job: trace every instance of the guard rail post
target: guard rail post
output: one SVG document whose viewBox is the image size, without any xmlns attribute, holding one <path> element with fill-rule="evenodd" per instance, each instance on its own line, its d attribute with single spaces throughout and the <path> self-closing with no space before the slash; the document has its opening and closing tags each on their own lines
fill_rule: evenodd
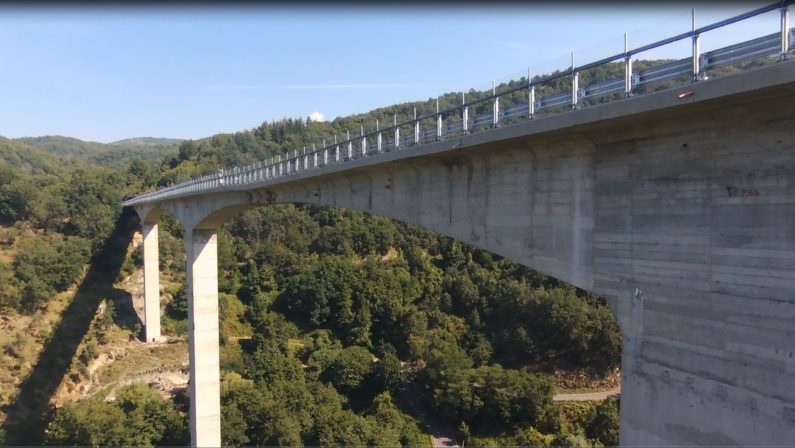
<svg viewBox="0 0 795 448">
<path fill-rule="evenodd" d="M 579 89 L 578 82 L 579 76 L 579 72 L 575 70 L 575 64 L 574 51 L 571 54 L 571 65 L 572 81 L 571 104 L 571 109 L 577 109 L 578 101 Z"/>
<path fill-rule="evenodd" d="M 400 129 L 398 125 L 397 124 L 397 117 L 395 113 L 394 116 L 394 124 L 395 128 L 394 133 L 394 146 L 395 150 L 398 150 L 400 145 Z"/>
<path fill-rule="evenodd" d="M 700 77 L 700 34 L 696 33 L 695 18 L 695 8 L 692 8 L 691 11 L 692 33 L 693 33 L 692 40 L 692 78 L 693 82 L 699 81 Z"/>
<path fill-rule="evenodd" d="M 628 37 L 627 33 L 624 33 L 624 50 L 625 56 L 624 60 L 625 68 L 625 97 L 630 97 L 633 87 L 633 61 L 631 57 L 628 52 Z"/>
<path fill-rule="evenodd" d="M 436 141 L 441 141 L 442 139 L 442 116 L 440 112 L 440 110 L 439 101 L 437 97 L 436 104 L 437 120 L 437 124 Z"/>
<path fill-rule="evenodd" d="M 350 136 L 350 132 L 351 131 L 347 130 L 348 151 L 348 160 L 352 160 L 353 156 L 353 143 Z"/>
<path fill-rule="evenodd" d="M 499 127 L 499 98 L 496 94 L 496 85 L 494 81 L 491 83 L 493 84 L 492 88 L 494 100 L 493 103 L 493 118 L 492 123 L 493 127 Z"/>
<path fill-rule="evenodd" d="M 468 117 L 468 106 L 466 103 L 465 97 L 465 93 L 462 92 L 462 104 L 463 108 L 462 115 L 462 130 L 464 134 L 469 134 L 468 125 L 469 118 Z"/>
<path fill-rule="evenodd" d="M 380 120 L 376 119 L 377 140 L 377 152 L 380 153 L 382 152 L 382 134 L 380 130 L 380 126 L 379 121 Z"/>
<path fill-rule="evenodd" d="M 535 85 L 532 81 L 531 69 L 528 67 L 528 116 L 531 120 L 534 116 L 535 112 Z"/>
<path fill-rule="evenodd" d="M 789 4 L 784 4 L 781 8 L 781 52 L 780 59 L 783 61 L 789 59 L 790 39 L 789 11 Z"/>
<path fill-rule="evenodd" d="M 415 106 L 414 111 L 414 146 L 419 145 L 420 128 L 420 124 L 418 119 L 417 121 L 417 111 Z"/>
<path fill-rule="evenodd" d="M 360 126 L 361 144 L 361 149 L 362 153 L 361 156 L 362 158 L 367 157 L 367 139 L 364 133 L 363 126 L 363 125 Z"/>
</svg>

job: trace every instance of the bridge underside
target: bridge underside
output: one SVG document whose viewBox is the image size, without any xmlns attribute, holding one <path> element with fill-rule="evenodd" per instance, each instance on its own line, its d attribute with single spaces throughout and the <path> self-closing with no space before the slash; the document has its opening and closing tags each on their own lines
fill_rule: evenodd
<svg viewBox="0 0 795 448">
<path fill-rule="evenodd" d="M 242 210 L 271 203 L 309 203 L 357 209 L 419 225 L 465 241 L 606 297 L 624 332 L 620 437 L 622 445 L 795 445 L 795 151 L 795 66 L 784 62 L 775 68 L 697 84 L 686 101 L 676 105 L 678 91 L 663 92 L 617 104 L 601 106 L 600 119 L 523 135 L 515 130 L 500 129 L 505 138 L 484 141 L 488 136 L 471 136 L 456 150 L 450 141 L 417 155 L 387 154 L 348 169 L 309 172 L 292 180 L 240 191 L 230 191 L 177 199 L 138 209 L 145 226 L 157 221 L 159 210 L 169 210 L 184 223 L 188 244 L 191 311 L 191 339 L 210 349 L 200 351 L 196 342 L 191 343 L 191 365 L 217 371 L 217 294 L 214 234 L 218 226 Z M 210 400 L 208 420 L 216 418 L 217 388 L 198 389 L 192 375 L 191 400 Z M 772 74 L 786 81 L 763 88 L 753 88 L 756 79 Z M 739 84 L 746 92 L 725 96 L 713 93 Z M 203 444 L 197 424 L 192 414 L 194 444 Z M 617 106 L 634 113 L 610 115 Z"/>
</svg>

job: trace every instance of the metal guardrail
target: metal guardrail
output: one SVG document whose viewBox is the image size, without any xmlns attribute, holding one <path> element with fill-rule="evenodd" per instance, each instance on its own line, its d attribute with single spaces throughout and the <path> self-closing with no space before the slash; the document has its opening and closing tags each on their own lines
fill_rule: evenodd
<svg viewBox="0 0 795 448">
<path fill-rule="evenodd" d="M 533 79 L 528 71 L 527 80 L 521 85 L 498 92 L 496 86 L 492 86 L 492 95 L 469 102 L 462 100 L 462 105 L 440 112 L 438 102 L 436 113 L 418 117 L 415 109 L 414 120 L 398 124 L 396 115 L 392 127 L 381 129 L 377 120 L 375 131 L 366 134 L 362 126 L 358 137 L 347 136 L 345 140 L 328 145 L 324 142 L 319 149 L 294 151 L 292 158 L 289 153 L 241 168 L 237 167 L 137 196 L 122 203 L 127 206 L 190 195 L 202 192 L 222 191 L 282 178 L 310 169 L 342 163 L 387 152 L 400 151 L 457 136 L 497 127 L 505 120 L 531 120 L 543 109 L 576 109 L 585 105 L 583 100 L 607 96 L 631 97 L 639 87 L 688 76 L 694 82 L 705 79 L 708 71 L 761 57 L 778 55 L 781 60 L 788 59 L 792 53 L 795 30 L 789 27 L 789 7 L 795 0 L 783 0 L 697 29 L 693 18 L 693 30 L 633 49 L 627 47 L 625 35 L 625 52 L 575 67 L 573 54 L 571 67 L 563 71 Z M 700 52 L 700 36 L 704 33 L 778 9 L 781 13 L 780 28 L 778 32 L 704 53 Z M 673 61 L 634 72 L 634 55 L 679 41 L 692 39 L 692 57 Z M 579 74 L 586 70 L 617 62 L 624 62 L 624 76 L 579 87 Z M 566 77 L 571 77 L 571 91 L 536 97 L 536 87 Z M 528 93 L 524 104 L 512 104 L 501 110 L 500 99 L 524 90 Z M 491 112 L 472 117 L 468 114 L 472 106 L 484 106 L 491 102 Z M 422 126 L 422 122 L 434 120 L 436 127 Z"/>
</svg>

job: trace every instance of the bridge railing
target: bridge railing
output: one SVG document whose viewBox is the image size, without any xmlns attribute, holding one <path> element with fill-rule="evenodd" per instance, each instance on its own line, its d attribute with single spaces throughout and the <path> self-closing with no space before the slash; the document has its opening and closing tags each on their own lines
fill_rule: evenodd
<svg viewBox="0 0 795 448">
<path fill-rule="evenodd" d="M 557 113 L 593 106 L 605 101 L 631 97 L 656 84 L 675 81 L 695 82 L 706 79 L 710 72 L 730 65 L 762 58 L 788 59 L 792 55 L 795 32 L 789 24 L 789 7 L 795 0 L 784 0 L 699 28 L 695 28 L 695 17 L 690 31 L 632 49 L 628 48 L 625 35 L 624 51 L 577 67 L 573 55 L 569 68 L 549 75 L 531 76 L 530 71 L 517 85 L 499 90 L 494 84 L 491 95 L 469 101 L 462 95 L 461 105 L 440 111 L 438 100 L 435 113 L 418 115 L 415 107 L 413 120 L 398 123 L 396 115 L 391 125 L 385 128 L 376 120 L 375 130 L 367 131 L 362 125 L 357 136 L 347 133 L 345 140 L 313 145 L 240 168 L 223 169 L 216 173 L 140 195 L 124 202 L 125 206 L 206 192 L 227 190 L 283 178 L 308 170 L 373 156 L 388 152 L 410 150 L 423 145 Z M 780 10 L 780 28 L 777 32 L 706 52 L 701 53 L 701 36 L 707 32 L 776 10 Z M 644 52 L 688 39 L 692 41 L 692 56 L 640 69 L 636 67 L 636 56 Z M 624 73 L 617 77 L 580 86 L 580 74 L 605 66 Z M 570 85 L 571 90 L 543 95 L 543 87 L 562 80 Z M 477 115 L 472 114 L 478 109 L 487 111 Z"/>
</svg>

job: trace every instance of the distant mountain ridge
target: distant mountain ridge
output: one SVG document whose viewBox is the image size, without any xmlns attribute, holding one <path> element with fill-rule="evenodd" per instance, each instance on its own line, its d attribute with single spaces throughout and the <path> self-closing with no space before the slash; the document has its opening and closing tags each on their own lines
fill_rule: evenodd
<svg viewBox="0 0 795 448">
<path fill-rule="evenodd" d="M 120 140 L 110 143 L 110 145 L 117 146 L 142 146 L 165 145 L 180 144 L 184 139 L 163 138 L 149 137 L 136 137 L 134 138 L 129 138 Z"/>
<path fill-rule="evenodd" d="M 27 174 L 53 174 L 59 171 L 59 168 L 64 165 L 64 161 L 57 156 L 43 149 L 19 140 L 10 139 L 0 136 L 0 164 L 6 164 L 15 169 Z"/>
<path fill-rule="evenodd" d="M 176 151 L 176 146 L 184 140 L 178 139 L 143 137 L 126 139 L 111 143 L 104 143 L 84 141 L 76 138 L 57 135 L 18 138 L 7 140 L 13 142 L 42 150 L 47 153 L 70 163 L 86 163 L 112 166 L 132 158 L 139 157 L 152 162 L 160 162 L 166 153 Z"/>
<path fill-rule="evenodd" d="M 98 142 L 94 142 L 84 141 L 76 138 L 58 135 L 46 135 L 48 136 L 28 137 L 18 138 L 14 140 L 42 149 L 50 153 L 63 157 L 79 157 L 104 151 L 106 150 L 106 145 Z"/>
</svg>

